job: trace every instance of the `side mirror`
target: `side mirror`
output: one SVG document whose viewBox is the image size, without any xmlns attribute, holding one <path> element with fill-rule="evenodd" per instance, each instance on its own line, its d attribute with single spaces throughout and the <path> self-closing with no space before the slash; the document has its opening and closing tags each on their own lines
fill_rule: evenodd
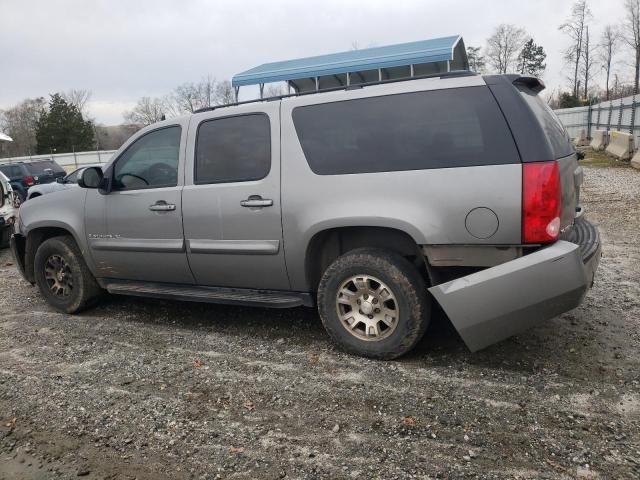
<svg viewBox="0 0 640 480">
<path fill-rule="evenodd" d="M 56 180 L 56 182 L 61 184 L 65 183 L 64 177 L 57 177 Z"/>
<path fill-rule="evenodd" d="M 78 185 L 82 188 L 86 188 L 95 189 L 99 188 L 102 182 L 103 176 L 103 172 L 101 168 L 97 167 L 88 167 L 82 171 L 80 176 L 78 180 Z"/>
</svg>

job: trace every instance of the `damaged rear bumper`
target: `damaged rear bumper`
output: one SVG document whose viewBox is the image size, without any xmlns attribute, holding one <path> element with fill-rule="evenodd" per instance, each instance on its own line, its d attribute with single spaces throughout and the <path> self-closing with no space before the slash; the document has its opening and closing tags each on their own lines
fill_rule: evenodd
<svg viewBox="0 0 640 480">
<path fill-rule="evenodd" d="M 571 241 L 560 241 L 530 254 L 494 267 L 433 287 L 428 289 L 443 308 L 465 343 L 471 351 L 476 351 L 523 331 L 542 321 L 555 317 L 578 306 L 593 283 L 601 254 L 601 247 L 597 228 L 584 219 L 576 223 Z"/>
</svg>

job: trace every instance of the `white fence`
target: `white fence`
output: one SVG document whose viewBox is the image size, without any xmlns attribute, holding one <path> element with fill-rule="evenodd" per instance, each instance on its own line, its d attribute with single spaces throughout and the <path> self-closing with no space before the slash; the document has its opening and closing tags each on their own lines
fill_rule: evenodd
<svg viewBox="0 0 640 480">
<path fill-rule="evenodd" d="M 117 150 L 101 151 L 93 151 L 69 153 L 62 154 L 42 155 L 6 158 L 0 158 L 0 164 L 13 163 L 22 161 L 45 160 L 53 159 L 68 172 L 73 170 L 82 165 L 100 163 L 106 163 Z"/>
<path fill-rule="evenodd" d="M 581 130 L 585 130 L 588 138 L 592 138 L 592 130 L 618 131 L 633 134 L 635 145 L 640 145 L 640 101 L 640 95 L 598 103 L 588 106 L 554 110 L 572 138 L 579 137 Z"/>
</svg>

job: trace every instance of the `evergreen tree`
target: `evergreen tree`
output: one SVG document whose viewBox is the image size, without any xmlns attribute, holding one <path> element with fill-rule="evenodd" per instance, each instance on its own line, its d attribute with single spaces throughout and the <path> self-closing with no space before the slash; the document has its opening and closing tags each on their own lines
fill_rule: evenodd
<svg viewBox="0 0 640 480">
<path fill-rule="evenodd" d="M 546 68 L 546 64 L 544 62 L 546 58 L 546 54 L 542 46 L 535 44 L 531 37 L 524 45 L 518 57 L 518 73 L 536 76 L 540 76 Z"/>
<path fill-rule="evenodd" d="M 467 54 L 469 69 L 470 70 L 477 73 L 484 73 L 485 69 L 486 62 L 484 57 L 481 53 L 481 48 L 479 47 L 467 46 Z"/>
<path fill-rule="evenodd" d="M 56 93 L 51 96 L 48 109 L 42 113 L 36 125 L 36 137 L 37 145 L 36 149 L 38 154 L 59 153 L 66 153 L 74 151 L 84 151 L 94 149 L 94 130 L 92 122 L 84 119 L 79 109 L 75 106 L 68 103 L 61 95 Z"/>
</svg>

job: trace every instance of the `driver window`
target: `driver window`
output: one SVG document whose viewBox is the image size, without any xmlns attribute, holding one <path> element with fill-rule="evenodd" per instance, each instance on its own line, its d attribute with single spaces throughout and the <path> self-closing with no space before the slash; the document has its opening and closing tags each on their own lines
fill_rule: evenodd
<svg viewBox="0 0 640 480">
<path fill-rule="evenodd" d="M 117 161 L 114 170 L 114 188 L 118 190 L 131 190 L 149 188 L 171 187 L 177 185 L 177 178 L 181 129 L 178 125 L 153 131 L 143 136 L 130 145 Z"/>
</svg>

